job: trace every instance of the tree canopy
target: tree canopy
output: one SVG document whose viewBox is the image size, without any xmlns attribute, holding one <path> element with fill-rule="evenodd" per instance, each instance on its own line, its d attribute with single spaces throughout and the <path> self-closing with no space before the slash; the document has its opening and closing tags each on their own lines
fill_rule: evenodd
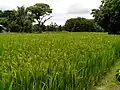
<svg viewBox="0 0 120 90">
<path fill-rule="evenodd" d="M 40 33 L 42 32 L 42 29 L 41 28 L 47 20 L 48 20 L 53 16 L 51 16 L 46 19 L 44 19 L 45 17 L 50 15 L 52 12 L 52 10 L 48 4 L 40 3 L 36 3 L 36 4 L 27 8 L 27 11 L 32 14 L 35 20 L 37 20 L 38 24 L 38 28 Z"/>
<path fill-rule="evenodd" d="M 102 4 L 100 5 L 99 9 L 93 9 L 92 11 L 93 17 L 94 17 L 96 22 L 102 27 L 104 28 L 106 32 L 113 33 L 115 34 L 120 32 L 120 0 L 102 0 Z"/>
<path fill-rule="evenodd" d="M 87 19 L 78 17 L 79 18 L 72 18 L 67 20 L 65 24 L 65 29 L 66 31 L 75 32 L 99 32 L 104 30 L 98 25 L 96 24 L 98 23 L 93 22 L 95 21 L 91 19 Z"/>
<path fill-rule="evenodd" d="M 49 5 L 42 3 L 36 3 L 35 5 L 31 6 L 30 6 L 26 8 L 24 6 L 18 7 L 17 6 L 17 10 L 6 10 L 4 11 L 0 10 L 0 24 L 1 24 L 6 27 L 10 29 L 11 32 L 32 32 L 32 27 L 33 29 L 32 25 L 34 21 L 35 22 L 36 19 L 38 23 L 39 24 L 35 24 L 39 26 L 38 27 L 39 32 L 42 32 L 42 28 L 44 28 L 44 23 L 52 17 L 53 16 L 51 16 L 47 18 L 45 17 L 48 16 L 52 13 L 52 10 Z"/>
</svg>

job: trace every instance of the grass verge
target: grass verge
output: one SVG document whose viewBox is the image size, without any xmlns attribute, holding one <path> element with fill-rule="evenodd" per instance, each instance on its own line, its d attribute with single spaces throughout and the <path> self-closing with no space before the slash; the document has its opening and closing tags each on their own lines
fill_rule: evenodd
<svg viewBox="0 0 120 90">
<path fill-rule="evenodd" d="M 101 83 L 97 83 L 99 84 L 91 89 L 93 90 L 120 90 L 120 83 L 117 81 L 115 76 L 117 69 L 120 69 L 120 60 L 119 60 L 114 67 L 111 68 L 110 72 L 109 72 L 104 76 L 100 82 Z"/>
</svg>

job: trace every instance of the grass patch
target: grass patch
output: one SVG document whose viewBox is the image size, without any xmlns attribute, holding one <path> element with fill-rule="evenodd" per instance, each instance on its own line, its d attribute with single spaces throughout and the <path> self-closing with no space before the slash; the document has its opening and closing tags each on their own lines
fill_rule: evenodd
<svg viewBox="0 0 120 90">
<path fill-rule="evenodd" d="M 98 85 L 92 88 L 92 90 L 119 90 L 120 88 L 120 83 L 117 81 L 115 76 L 116 74 L 117 69 L 120 69 L 120 60 L 115 64 L 116 65 L 109 70 L 111 71 L 107 73 L 98 84 Z"/>
</svg>

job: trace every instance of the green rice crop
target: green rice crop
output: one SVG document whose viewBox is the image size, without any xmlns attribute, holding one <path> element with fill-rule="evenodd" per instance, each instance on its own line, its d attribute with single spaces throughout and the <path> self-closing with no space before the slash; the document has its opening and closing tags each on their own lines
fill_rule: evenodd
<svg viewBox="0 0 120 90">
<path fill-rule="evenodd" d="M 120 36 L 109 35 L 102 33 L 50 33 L 48 34 L 8 34 L 0 35 L 0 43 L 3 49 L 1 49 L 2 53 L 3 53 L 0 58 L 0 90 L 85 90 L 90 89 L 91 86 L 95 85 L 98 81 L 110 68 L 112 66 L 116 63 L 119 57 L 120 47 Z"/>
</svg>

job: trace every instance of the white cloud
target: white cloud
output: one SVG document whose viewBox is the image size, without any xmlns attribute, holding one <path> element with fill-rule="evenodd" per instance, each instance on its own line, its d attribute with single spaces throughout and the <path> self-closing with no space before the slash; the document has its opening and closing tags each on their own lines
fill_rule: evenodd
<svg viewBox="0 0 120 90">
<path fill-rule="evenodd" d="M 79 17 L 92 18 L 91 14 L 90 16 L 90 11 L 95 8 L 98 8 L 101 3 L 100 4 L 101 0 L 0 0 L 1 4 L 0 2 L 0 9 L 10 9 L 18 7 L 16 6 L 20 6 L 24 5 L 27 6 L 34 5 L 36 3 L 46 3 L 50 5 L 53 10 L 52 16 L 55 16 L 52 19 L 47 22 L 47 23 L 54 22 L 58 23 L 59 24 L 64 24 L 65 21 L 70 18 L 75 17 Z"/>
</svg>

